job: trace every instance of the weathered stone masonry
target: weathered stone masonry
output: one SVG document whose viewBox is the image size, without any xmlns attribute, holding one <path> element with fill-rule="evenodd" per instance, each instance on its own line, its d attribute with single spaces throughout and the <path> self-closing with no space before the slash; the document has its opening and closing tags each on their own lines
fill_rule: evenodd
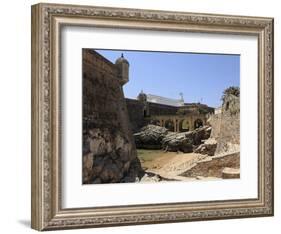
<svg viewBox="0 0 281 234">
<path fill-rule="evenodd" d="M 83 183 L 103 183 L 126 182 L 133 181 L 138 177 L 142 170 L 137 156 L 135 144 L 129 123 L 128 112 L 123 92 L 122 85 L 128 81 L 128 71 L 129 63 L 122 57 L 114 64 L 109 61 L 91 49 L 83 49 L 83 143 Z"/>
</svg>

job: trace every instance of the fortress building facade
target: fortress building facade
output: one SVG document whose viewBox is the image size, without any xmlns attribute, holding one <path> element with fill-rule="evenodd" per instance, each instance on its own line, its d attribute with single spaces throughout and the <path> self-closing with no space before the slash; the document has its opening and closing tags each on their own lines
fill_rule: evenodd
<svg viewBox="0 0 281 234">
<path fill-rule="evenodd" d="M 209 115 L 214 113 L 214 108 L 208 106 L 204 104 L 198 103 L 185 103 L 183 98 L 179 99 L 172 99 L 155 95 L 147 94 L 142 91 L 136 99 L 130 99 L 126 98 L 127 107 L 132 130 L 136 132 L 140 130 L 140 128 L 148 124 L 152 124 L 164 127 L 171 131 L 178 132 L 184 132 L 193 130 L 206 124 Z"/>
</svg>

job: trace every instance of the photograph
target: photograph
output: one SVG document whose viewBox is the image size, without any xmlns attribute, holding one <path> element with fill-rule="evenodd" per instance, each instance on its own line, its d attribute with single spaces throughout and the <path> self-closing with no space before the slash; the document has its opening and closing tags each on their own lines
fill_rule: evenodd
<svg viewBox="0 0 281 234">
<path fill-rule="evenodd" d="M 230 12 L 219 10 L 207 12 L 202 8 L 189 13 L 190 6 L 176 10 L 173 6 L 164 9 L 123 6 L 98 6 L 40 3 L 31 6 L 31 174 L 31 227 L 36 230 L 51 230 L 152 224 L 274 216 L 274 16 L 268 11 L 254 13 L 253 8 L 249 6 L 250 11 Z M 263 6 L 261 10 L 269 9 Z"/>
<path fill-rule="evenodd" d="M 82 48 L 82 55 L 82 147 L 82 184 L 133 183 L 148 183 L 174 181 L 240 179 L 240 54 L 218 54 L 160 51 L 114 50 L 90 48 Z"/>
</svg>

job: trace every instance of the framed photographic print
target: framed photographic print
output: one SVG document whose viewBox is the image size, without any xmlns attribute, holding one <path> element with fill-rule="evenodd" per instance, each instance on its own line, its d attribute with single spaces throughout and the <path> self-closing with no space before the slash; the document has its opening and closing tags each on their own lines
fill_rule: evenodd
<svg viewBox="0 0 281 234">
<path fill-rule="evenodd" d="M 273 18 L 205 14 L 148 10 L 52 4 L 36 4 L 32 9 L 32 229 L 43 230 L 128 225 L 266 216 L 273 216 Z"/>
</svg>

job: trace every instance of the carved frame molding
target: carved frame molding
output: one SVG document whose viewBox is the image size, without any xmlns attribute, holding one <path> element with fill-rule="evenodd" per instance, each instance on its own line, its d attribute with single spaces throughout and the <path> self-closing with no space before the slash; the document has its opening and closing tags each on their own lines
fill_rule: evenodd
<svg viewBox="0 0 281 234">
<path fill-rule="evenodd" d="M 203 14 L 134 9 L 52 4 L 37 4 L 32 7 L 32 172 L 32 228 L 39 230 L 45 230 L 92 227 L 173 222 L 233 218 L 268 216 L 273 216 L 273 63 L 273 18 Z M 254 35 L 258 36 L 259 64 L 259 89 L 258 106 L 259 124 L 258 128 L 259 142 L 258 150 L 259 154 L 258 199 L 179 203 L 156 204 L 80 209 L 61 209 L 60 176 L 60 95 L 60 29 L 63 25 L 67 25 L 126 28 L 154 30 L 241 34 Z"/>
</svg>

